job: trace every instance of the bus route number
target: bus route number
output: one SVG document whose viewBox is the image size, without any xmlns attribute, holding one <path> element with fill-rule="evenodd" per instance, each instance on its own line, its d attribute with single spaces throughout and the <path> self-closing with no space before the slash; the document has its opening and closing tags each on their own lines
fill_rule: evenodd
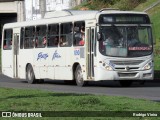
<svg viewBox="0 0 160 120">
<path fill-rule="evenodd" d="M 80 51 L 81 50 L 77 49 L 75 51 L 74 49 L 74 54 L 75 56 L 80 55 Z"/>
</svg>

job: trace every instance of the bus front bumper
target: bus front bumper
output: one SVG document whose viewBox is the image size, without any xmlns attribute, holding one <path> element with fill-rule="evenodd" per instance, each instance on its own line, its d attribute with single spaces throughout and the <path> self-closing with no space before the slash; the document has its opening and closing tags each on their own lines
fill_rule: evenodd
<svg viewBox="0 0 160 120">
<path fill-rule="evenodd" d="M 154 71 L 153 69 L 142 71 L 106 71 L 106 70 L 101 68 L 97 68 L 97 73 L 95 73 L 95 81 L 108 80 L 153 80 L 154 76 Z"/>
</svg>

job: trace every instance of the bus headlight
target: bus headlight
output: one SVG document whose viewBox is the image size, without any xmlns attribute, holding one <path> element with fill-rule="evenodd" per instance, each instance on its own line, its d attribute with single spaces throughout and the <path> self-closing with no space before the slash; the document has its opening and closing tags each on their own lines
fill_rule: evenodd
<svg viewBox="0 0 160 120">
<path fill-rule="evenodd" d="M 148 70 L 152 68 L 152 61 L 148 62 L 143 68 L 143 70 Z"/>
<path fill-rule="evenodd" d="M 108 71 L 112 71 L 113 69 L 111 66 L 106 63 L 103 63 L 103 67 Z"/>
</svg>

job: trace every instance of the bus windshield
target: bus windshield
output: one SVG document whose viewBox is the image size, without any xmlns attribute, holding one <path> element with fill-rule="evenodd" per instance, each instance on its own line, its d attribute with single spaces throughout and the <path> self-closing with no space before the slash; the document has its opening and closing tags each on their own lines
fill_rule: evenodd
<svg viewBox="0 0 160 120">
<path fill-rule="evenodd" d="M 101 38 L 99 42 L 99 49 L 102 54 L 106 56 L 121 57 L 137 57 L 149 55 L 152 53 L 153 49 L 153 44 L 151 31 L 151 27 L 149 26 L 135 26 L 131 25 L 125 26 L 118 26 L 112 25 L 110 26 L 100 26 L 100 30 Z"/>
</svg>

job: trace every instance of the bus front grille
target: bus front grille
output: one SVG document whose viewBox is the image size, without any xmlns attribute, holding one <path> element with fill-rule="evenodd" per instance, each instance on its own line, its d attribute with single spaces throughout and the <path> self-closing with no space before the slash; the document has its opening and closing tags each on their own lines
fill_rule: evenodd
<svg viewBox="0 0 160 120">
<path fill-rule="evenodd" d="M 121 71 L 126 71 L 126 67 L 115 67 L 114 70 Z M 128 71 L 132 71 L 139 70 L 139 67 L 129 67 Z"/>
<path fill-rule="evenodd" d="M 138 65 L 142 63 L 143 62 L 145 61 L 143 60 L 132 60 L 130 61 L 110 61 L 112 64 L 117 65 Z"/>
<path fill-rule="evenodd" d="M 126 77 L 124 78 L 129 77 L 134 77 L 138 74 L 136 73 L 118 73 L 119 78 L 120 77 L 124 77 L 122 78 Z"/>
</svg>

